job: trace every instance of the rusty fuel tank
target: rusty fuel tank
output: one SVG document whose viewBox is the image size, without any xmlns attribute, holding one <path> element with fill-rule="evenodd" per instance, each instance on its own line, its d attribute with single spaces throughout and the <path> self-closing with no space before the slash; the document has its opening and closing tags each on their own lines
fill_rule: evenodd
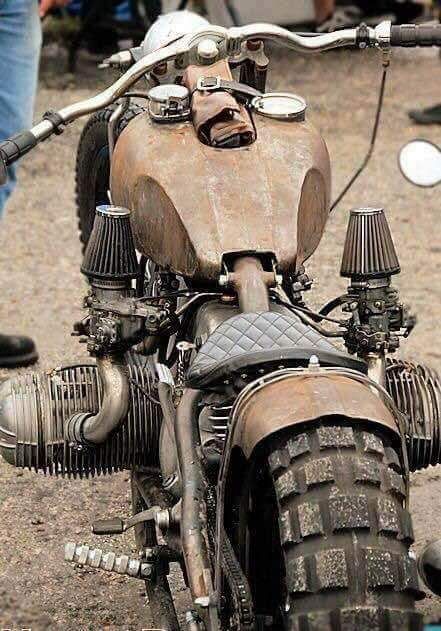
<svg viewBox="0 0 441 631">
<path fill-rule="evenodd" d="M 257 140 L 251 147 L 230 150 L 210 148 L 199 141 L 191 123 L 164 125 L 153 123 L 147 114 L 138 116 L 122 134 L 117 143 L 112 163 L 111 186 L 113 203 L 132 209 L 132 225 L 137 249 L 160 265 L 186 277 L 204 282 L 216 281 L 221 271 L 222 256 L 227 252 L 252 251 L 274 253 L 283 272 L 294 271 L 316 250 L 324 231 L 329 211 L 331 188 L 330 161 L 325 141 L 309 122 L 287 122 L 256 116 Z"/>
</svg>

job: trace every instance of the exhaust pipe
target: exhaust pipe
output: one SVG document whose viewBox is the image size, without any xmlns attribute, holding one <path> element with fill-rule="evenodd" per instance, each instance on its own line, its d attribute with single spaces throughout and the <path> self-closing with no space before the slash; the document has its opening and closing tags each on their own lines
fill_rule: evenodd
<svg viewBox="0 0 441 631">
<path fill-rule="evenodd" d="M 150 367 L 129 362 L 125 367 L 115 360 L 102 358 L 99 368 L 93 364 L 74 365 L 58 368 L 48 373 L 32 373 L 16 376 L 0 385 L 0 455 L 13 466 L 65 477 L 86 477 L 111 473 L 136 467 L 159 467 L 159 438 L 162 422 L 162 410 L 156 399 L 156 380 Z M 86 440 L 93 448 L 78 449 L 78 437 L 83 445 Z"/>
<path fill-rule="evenodd" d="M 120 425 L 126 417 L 129 409 L 130 391 L 126 370 L 122 358 L 114 355 L 97 359 L 98 372 L 103 390 L 103 397 L 99 412 L 95 414 L 88 412 L 80 412 L 73 415 L 68 421 L 65 428 L 65 437 L 67 441 L 78 445 L 91 446 L 104 443 L 108 438 Z"/>
</svg>

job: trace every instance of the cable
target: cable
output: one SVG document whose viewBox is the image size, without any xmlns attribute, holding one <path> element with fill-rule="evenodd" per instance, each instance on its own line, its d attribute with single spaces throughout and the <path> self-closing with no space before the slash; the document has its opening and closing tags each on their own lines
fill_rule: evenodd
<svg viewBox="0 0 441 631">
<path fill-rule="evenodd" d="M 346 326 L 345 320 L 341 320 L 334 318 L 328 317 L 320 312 L 315 312 L 308 308 L 297 305 L 292 305 L 295 309 L 303 312 L 312 317 L 317 319 L 321 321 L 327 321 L 342 326 Z"/>
<path fill-rule="evenodd" d="M 341 338 L 345 335 L 343 332 L 335 331 L 329 331 L 317 323 L 313 320 L 305 313 L 297 308 L 293 305 L 284 301 L 277 297 L 278 302 L 290 310 L 305 324 L 312 327 L 315 330 L 322 335 L 329 338 Z"/>
<path fill-rule="evenodd" d="M 344 304 L 349 300 L 346 294 L 333 299 L 327 303 L 320 309 L 319 314 L 322 316 L 327 316 L 333 311 L 340 306 Z"/>
<path fill-rule="evenodd" d="M 384 101 L 385 88 L 387 76 L 387 66 L 383 70 L 383 71 L 376 114 L 369 149 L 361 165 L 337 198 L 332 205 L 329 212 L 331 213 L 342 200 L 350 189 L 366 168 L 373 154 L 378 133 L 380 119 Z"/>
</svg>

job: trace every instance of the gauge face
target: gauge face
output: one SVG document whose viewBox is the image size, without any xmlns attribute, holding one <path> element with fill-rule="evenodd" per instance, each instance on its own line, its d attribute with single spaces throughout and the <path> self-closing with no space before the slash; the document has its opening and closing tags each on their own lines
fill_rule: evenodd
<svg viewBox="0 0 441 631">
<path fill-rule="evenodd" d="M 161 103 L 166 102 L 171 99 L 177 100 L 181 101 L 188 100 L 189 96 L 189 90 L 184 86 L 179 85 L 175 84 L 165 84 L 156 86 L 149 91 L 149 99 L 153 101 Z"/>
<path fill-rule="evenodd" d="M 268 93 L 255 98 L 253 102 L 253 107 L 257 113 L 272 118 L 282 120 L 303 121 L 305 118 L 305 114 L 307 106 L 303 98 L 293 94 L 287 93 Z"/>
</svg>

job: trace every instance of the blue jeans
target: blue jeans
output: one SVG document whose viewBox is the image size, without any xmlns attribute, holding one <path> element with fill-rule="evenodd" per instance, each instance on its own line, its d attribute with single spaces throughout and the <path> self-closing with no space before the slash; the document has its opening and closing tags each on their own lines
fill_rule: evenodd
<svg viewBox="0 0 441 631">
<path fill-rule="evenodd" d="M 32 126 L 33 108 L 38 76 L 39 59 L 41 46 L 41 29 L 38 11 L 38 0 L 0 0 L 0 141 L 9 137 Z M 5 186 L 0 187 L 0 217 L 4 206 L 16 183 L 16 167 L 10 169 L 10 179 Z"/>
</svg>

